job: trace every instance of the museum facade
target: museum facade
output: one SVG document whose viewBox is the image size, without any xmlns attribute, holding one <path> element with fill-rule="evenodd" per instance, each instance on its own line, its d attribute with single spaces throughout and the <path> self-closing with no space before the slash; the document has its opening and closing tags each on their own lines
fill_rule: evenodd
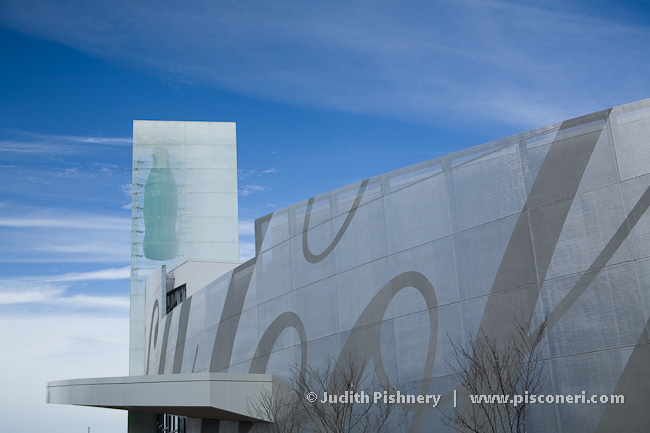
<svg viewBox="0 0 650 433">
<path fill-rule="evenodd" d="M 180 145 L 164 135 L 180 126 L 148 124 L 134 127 L 134 196 L 132 256 L 131 376 L 54 382 L 48 384 L 48 402 L 129 409 L 129 432 L 154 432 L 162 422 L 193 432 L 257 431 L 267 420 L 252 412 L 246 402 L 290 377 L 292 366 L 318 368 L 327 359 L 363 355 L 382 389 L 410 389 L 421 395 L 441 395 L 440 405 L 414 405 L 403 432 L 450 431 L 441 413 L 464 396 L 453 367 L 452 344 L 470 345 L 478 334 L 500 339 L 512 332 L 512 318 L 522 318 L 534 330 L 545 320 L 541 345 L 546 395 L 623 395 L 625 404 L 531 404 L 527 430 L 586 432 L 640 431 L 650 425 L 650 196 L 650 100 L 643 100 L 540 128 L 364 180 L 271 213 L 255 220 L 255 258 L 241 264 L 236 261 L 236 160 L 233 164 L 234 125 L 181 122 L 184 129 L 201 128 L 194 141 L 179 133 Z M 214 179 L 231 179 L 216 186 Z M 201 149 L 191 148 L 202 139 Z"/>
</svg>

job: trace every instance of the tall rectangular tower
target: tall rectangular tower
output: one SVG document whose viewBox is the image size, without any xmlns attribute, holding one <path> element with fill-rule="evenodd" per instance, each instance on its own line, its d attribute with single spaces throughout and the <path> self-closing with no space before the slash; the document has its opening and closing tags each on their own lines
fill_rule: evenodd
<svg viewBox="0 0 650 433">
<path fill-rule="evenodd" d="M 231 122 L 138 121 L 133 122 L 131 284 L 130 341 L 130 375 L 144 374 L 145 318 L 145 281 L 154 269 L 162 265 L 172 268 L 188 260 L 239 261 L 236 137 L 236 124 Z"/>
</svg>

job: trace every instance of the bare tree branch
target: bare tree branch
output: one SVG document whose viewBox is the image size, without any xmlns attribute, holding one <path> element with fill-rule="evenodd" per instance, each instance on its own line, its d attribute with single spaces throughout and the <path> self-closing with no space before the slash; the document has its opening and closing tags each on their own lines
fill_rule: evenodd
<svg viewBox="0 0 650 433">
<path fill-rule="evenodd" d="M 367 358 L 351 355 L 338 360 L 328 357 L 320 368 L 308 367 L 304 370 L 295 367 L 290 381 L 281 391 L 274 389 L 274 393 L 262 393 L 259 400 L 249 403 L 250 412 L 274 421 L 268 425 L 268 431 L 275 433 L 313 432 L 318 433 L 391 433 L 399 428 L 407 422 L 408 410 L 383 399 L 374 402 L 373 393 L 386 391 L 379 385 L 373 370 L 369 372 Z M 306 398 L 311 393 L 317 398 L 312 401 Z"/>
<path fill-rule="evenodd" d="M 458 432 L 491 433 L 513 432 L 524 433 L 526 429 L 528 403 L 525 398 L 520 402 L 514 403 L 514 397 L 537 394 L 544 389 L 543 359 L 540 346 L 547 322 L 546 317 L 534 333 L 529 336 L 530 322 L 519 319 L 513 319 L 513 331 L 505 337 L 497 338 L 481 332 L 473 342 L 466 345 L 450 339 L 452 350 L 452 360 L 449 364 L 464 389 L 463 405 L 454 409 L 451 415 L 446 415 L 446 422 Z M 492 401 L 488 399 L 471 400 L 470 396 L 503 396 L 505 399 Z"/>
<path fill-rule="evenodd" d="M 266 426 L 267 431 L 271 433 L 297 433 L 305 431 L 306 419 L 303 412 L 299 410 L 301 406 L 300 397 L 290 386 L 280 382 L 273 384 L 272 390 L 264 389 L 260 390 L 260 396 L 256 399 L 247 400 L 247 406 L 250 413 L 255 415 L 259 418 L 271 420 Z"/>
</svg>

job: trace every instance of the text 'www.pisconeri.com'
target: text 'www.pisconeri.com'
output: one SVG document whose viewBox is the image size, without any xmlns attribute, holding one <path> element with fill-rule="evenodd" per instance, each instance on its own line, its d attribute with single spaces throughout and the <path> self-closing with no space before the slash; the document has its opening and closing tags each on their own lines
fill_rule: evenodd
<svg viewBox="0 0 650 433">
<path fill-rule="evenodd" d="M 620 404 L 624 403 L 624 395 L 587 395 L 584 390 L 579 394 L 569 394 L 565 395 L 557 394 L 529 394 L 526 392 L 522 395 L 469 395 L 469 401 L 473 404 L 510 404 L 517 406 L 524 404 L 608 404 L 606 403 Z"/>
<path fill-rule="evenodd" d="M 472 404 L 510 404 L 514 406 L 529 404 L 624 404 L 624 395 L 587 395 L 584 390 L 579 394 L 530 394 L 526 391 L 523 395 L 468 395 L 468 402 Z M 310 402 L 337 404 L 370 403 L 401 404 L 426 404 L 436 407 L 440 402 L 442 395 L 423 394 L 405 394 L 398 391 L 394 393 L 382 392 L 372 392 L 372 393 L 348 391 L 342 394 L 331 394 L 324 392 L 320 397 L 314 392 L 309 392 L 306 397 Z M 454 390 L 453 406 L 457 407 L 457 397 L 456 390 Z"/>
</svg>

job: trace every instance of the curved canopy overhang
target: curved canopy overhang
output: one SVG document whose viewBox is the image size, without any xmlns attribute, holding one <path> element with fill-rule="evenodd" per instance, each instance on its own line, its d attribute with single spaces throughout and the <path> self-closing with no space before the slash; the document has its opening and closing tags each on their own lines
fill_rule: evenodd
<svg viewBox="0 0 650 433">
<path fill-rule="evenodd" d="M 51 382 L 47 384 L 47 403 L 76 405 L 160 413 L 197 418 L 241 421 L 269 422 L 256 414 L 250 413 L 250 404 L 273 391 L 273 376 L 268 374 L 204 373 L 188 374 L 154 375 L 79 379 Z"/>
</svg>

